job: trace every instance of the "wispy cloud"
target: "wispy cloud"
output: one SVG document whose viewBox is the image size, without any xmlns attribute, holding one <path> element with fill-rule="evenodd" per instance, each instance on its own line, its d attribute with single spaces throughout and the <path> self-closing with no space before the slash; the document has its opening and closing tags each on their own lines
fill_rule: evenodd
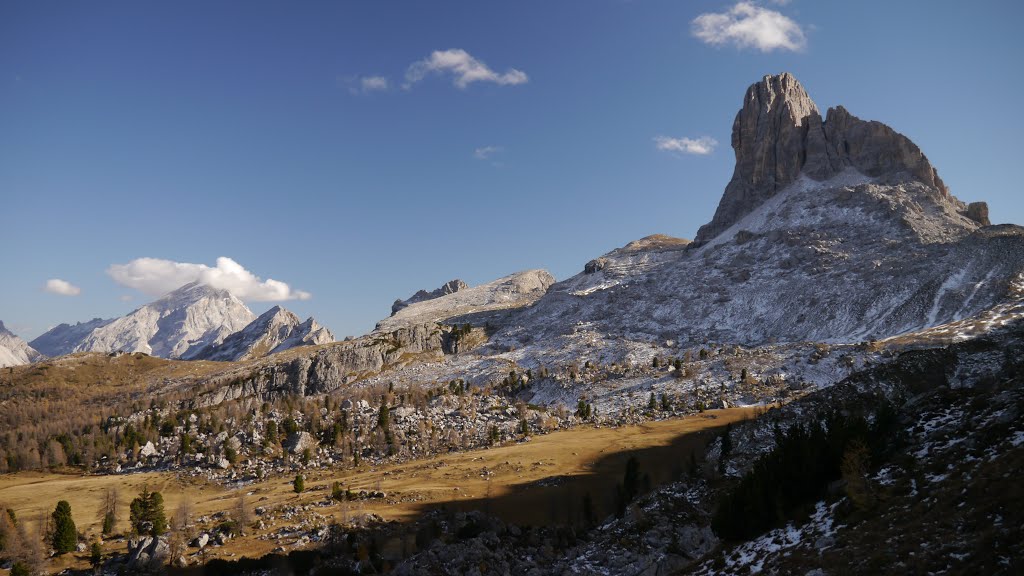
<svg viewBox="0 0 1024 576">
<path fill-rule="evenodd" d="M 152 296 L 159 296 L 192 282 L 200 282 L 216 288 L 227 290 L 242 300 L 258 301 L 308 300 L 312 296 L 307 292 L 293 289 L 286 283 L 272 279 L 261 279 L 230 258 L 219 257 L 214 268 L 203 264 L 186 263 L 154 258 L 139 258 L 124 264 L 116 264 L 109 267 L 107 273 L 120 285 L 136 289 Z"/>
<path fill-rule="evenodd" d="M 386 91 L 389 89 L 390 83 L 387 77 L 383 76 L 366 76 L 358 78 L 358 88 L 354 87 L 350 91 L 355 92 L 368 93 L 378 91 Z"/>
<path fill-rule="evenodd" d="M 54 294 L 65 296 L 76 296 L 81 293 L 81 289 L 77 286 L 65 280 L 55 278 L 47 280 L 44 289 L 47 292 Z"/>
<path fill-rule="evenodd" d="M 503 85 L 516 85 L 528 82 L 528 77 L 526 73 L 520 70 L 512 68 L 503 73 L 496 72 L 461 48 L 441 51 L 435 51 L 428 57 L 410 65 L 406 73 L 403 87 L 407 89 L 427 76 L 433 73 L 451 76 L 456 87 L 464 89 L 470 84 L 476 82 L 487 82 Z"/>
<path fill-rule="evenodd" d="M 709 155 L 719 143 L 711 137 L 704 136 L 694 139 L 684 137 L 680 138 L 676 138 L 664 136 L 658 136 L 653 139 L 658 150 L 694 155 Z"/>
<path fill-rule="evenodd" d="M 778 50 L 801 51 L 806 45 L 806 38 L 799 24 L 779 12 L 759 6 L 751 2 L 744 1 L 736 4 L 725 13 L 706 13 L 700 15 L 692 21 L 692 34 L 705 43 L 718 46 L 732 44 L 739 48 L 755 48 L 763 52 Z"/>
<path fill-rule="evenodd" d="M 474 158 L 481 160 L 488 160 L 503 150 L 504 149 L 500 146 L 489 145 L 481 147 L 475 149 L 473 153 Z"/>
</svg>

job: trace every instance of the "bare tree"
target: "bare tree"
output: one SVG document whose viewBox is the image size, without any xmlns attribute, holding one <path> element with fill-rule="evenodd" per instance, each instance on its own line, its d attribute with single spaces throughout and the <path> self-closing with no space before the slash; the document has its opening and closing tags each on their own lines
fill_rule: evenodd
<svg viewBox="0 0 1024 576">
<path fill-rule="evenodd" d="M 172 518 L 172 526 L 174 530 L 184 530 L 191 525 L 192 515 L 192 507 L 190 502 L 187 497 L 183 497 L 178 506 Z"/>
<path fill-rule="evenodd" d="M 239 526 L 239 529 L 244 532 L 246 528 L 248 528 L 252 522 L 245 492 L 241 492 L 236 503 L 235 512 L 235 519 Z"/>
</svg>

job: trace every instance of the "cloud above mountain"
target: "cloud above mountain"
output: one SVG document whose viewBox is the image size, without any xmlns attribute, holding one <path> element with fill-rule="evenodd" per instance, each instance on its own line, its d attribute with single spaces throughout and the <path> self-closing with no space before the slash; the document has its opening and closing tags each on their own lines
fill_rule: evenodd
<svg viewBox="0 0 1024 576">
<path fill-rule="evenodd" d="M 691 29 L 694 36 L 707 44 L 718 46 L 731 44 L 739 48 L 754 48 L 764 52 L 778 50 L 801 51 L 806 45 L 806 37 L 800 25 L 780 12 L 759 6 L 751 2 L 743 1 L 736 4 L 726 12 L 701 14 L 693 20 Z"/>
<path fill-rule="evenodd" d="M 54 294 L 65 296 L 76 296 L 81 293 L 81 289 L 70 282 L 60 279 L 55 278 L 47 280 L 47 281 L 44 287 L 44 291 Z"/>
<path fill-rule="evenodd" d="M 460 49 L 451 49 L 442 51 L 433 51 L 429 57 L 411 64 L 405 74 L 406 81 L 404 85 L 407 89 L 430 74 L 450 75 L 455 86 L 463 90 L 470 84 L 476 82 L 486 82 L 502 85 L 516 85 L 528 82 L 528 77 L 526 73 L 520 70 L 512 68 L 503 73 L 495 72 L 483 62 L 477 59 L 464 50 Z"/>
<path fill-rule="evenodd" d="M 265 302 L 269 301 L 306 300 L 311 298 L 311 293 L 294 289 L 286 283 L 269 278 L 263 280 L 229 257 L 219 257 L 214 268 L 204 264 L 187 263 L 155 258 L 144 257 L 133 260 L 125 264 L 114 264 L 108 268 L 107 273 L 114 281 L 123 286 L 136 289 L 150 296 L 160 296 L 191 282 L 200 282 L 215 288 L 227 290 L 242 300 Z"/>
<path fill-rule="evenodd" d="M 709 155 L 719 143 L 711 137 L 703 136 L 695 139 L 686 137 L 676 138 L 665 136 L 659 136 L 654 139 L 656 148 L 659 150 L 684 154 L 697 155 Z"/>
</svg>

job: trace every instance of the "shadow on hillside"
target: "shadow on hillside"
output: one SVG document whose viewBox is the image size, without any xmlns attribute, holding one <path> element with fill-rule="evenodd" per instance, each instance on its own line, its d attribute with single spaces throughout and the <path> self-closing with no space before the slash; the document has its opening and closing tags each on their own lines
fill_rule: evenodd
<svg viewBox="0 0 1024 576">
<path fill-rule="evenodd" d="M 623 482 L 628 459 L 635 457 L 638 463 L 638 486 L 640 495 L 686 475 L 692 466 L 691 462 L 703 463 L 707 447 L 724 429 L 725 423 L 675 437 L 669 444 L 608 453 L 592 463 L 585 474 L 559 475 L 555 468 L 552 475 L 537 481 L 502 487 L 500 495 L 422 504 L 412 519 L 348 532 L 338 541 L 324 543 L 320 549 L 268 555 L 260 559 L 215 560 L 201 567 L 169 568 L 167 573 L 184 575 L 348 573 L 330 568 L 331 559 L 340 555 L 359 556 L 361 543 L 369 542 L 387 565 L 392 566 L 431 543 L 423 540 L 424 519 L 453 518 L 455 514 L 476 511 L 522 527 L 549 528 L 572 528 L 577 531 L 601 522 L 620 508 L 619 487 Z M 712 413 L 693 417 L 717 419 Z M 430 540 L 445 537 L 435 533 Z M 486 468 L 479 471 L 486 476 Z"/>
<path fill-rule="evenodd" d="M 702 462 L 707 445 L 724 429 L 724 424 L 678 436 L 668 445 L 608 453 L 593 463 L 587 473 L 572 475 L 553 474 L 538 481 L 512 485 L 500 495 L 453 501 L 426 503 L 417 510 L 422 515 L 433 511 L 456 512 L 480 511 L 499 518 L 508 523 L 523 526 L 564 526 L 583 527 L 597 520 L 602 520 L 616 511 L 618 487 L 623 483 L 628 459 L 635 457 L 638 462 L 640 495 L 666 483 L 683 477 L 691 466 L 691 453 L 695 462 Z M 590 519 L 586 517 L 584 499 L 590 500 Z M 714 419 L 713 415 L 696 416 Z"/>
</svg>

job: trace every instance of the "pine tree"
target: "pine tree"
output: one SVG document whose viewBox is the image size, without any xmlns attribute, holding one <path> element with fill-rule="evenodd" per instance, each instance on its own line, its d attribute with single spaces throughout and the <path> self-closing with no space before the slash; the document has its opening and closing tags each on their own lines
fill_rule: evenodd
<svg viewBox="0 0 1024 576">
<path fill-rule="evenodd" d="M 731 430 L 731 424 L 726 426 L 726 428 L 722 435 L 721 448 L 719 462 L 719 472 L 724 474 L 726 469 L 726 461 L 731 453 L 732 447 L 732 443 L 730 434 Z"/>
<path fill-rule="evenodd" d="M 77 531 L 72 516 L 70 504 L 65 499 L 58 502 L 55 510 L 52 515 L 54 530 L 52 544 L 54 549 L 58 555 L 74 551 L 77 545 Z"/>
<path fill-rule="evenodd" d="M 293 482 L 293 489 L 296 494 L 304 492 L 304 478 L 302 474 L 297 474 Z"/>
<path fill-rule="evenodd" d="M 389 430 L 389 422 L 390 410 L 387 405 L 386 401 L 382 401 L 378 416 L 377 426 L 383 430 Z"/>
<path fill-rule="evenodd" d="M 153 536 L 159 536 L 167 531 L 167 522 L 162 495 L 158 492 L 149 492 L 145 486 L 143 492 L 130 503 L 130 520 L 133 530 L 140 535 L 147 534 Z"/>
<path fill-rule="evenodd" d="M 632 502 L 635 497 L 639 494 L 639 481 L 640 477 L 639 470 L 639 462 L 635 456 L 630 456 L 626 464 L 626 468 L 623 483 L 623 490 L 626 503 Z"/>
<path fill-rule="evenodd" d="M 94 541 L 91 546 L 90 561 L 93 567 L 98 567 L 102 562 L 102 547 L 99 542 Z"/>
</svg>

